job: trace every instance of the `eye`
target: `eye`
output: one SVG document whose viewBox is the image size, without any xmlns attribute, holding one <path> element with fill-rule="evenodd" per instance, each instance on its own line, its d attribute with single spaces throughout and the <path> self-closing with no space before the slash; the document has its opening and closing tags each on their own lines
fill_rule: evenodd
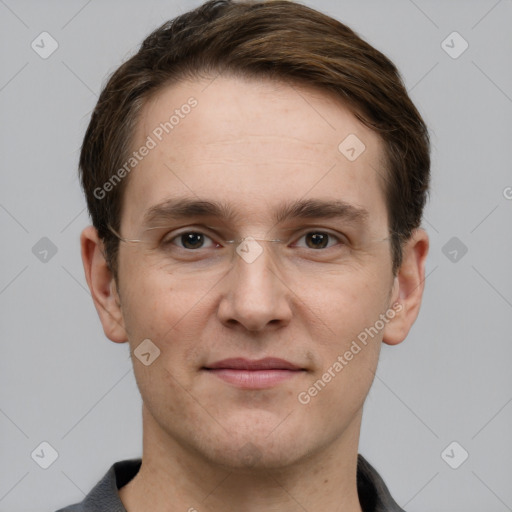
<svg viewBox="0 0 512 512">
<path fill-rule="evenodd" d="M 322 249 L 329 248 L 338 243 L 345 245 L 345 241 L 340 237 L 328 232 L 322 231 L 310 231 L 301 236 L 299 241 L 305 238 L 306 248 L 311 249 Z"/>
<path fill-rule="evenodd" d="M 197 231 L 188 231 L 166 237 L 162 241 L 162 245 L 166 246 L 172 245 L 176 245 L 181 248 L 187 250 L 194 250 L 215 247 L 219 247 L 219 245 L 208 236 L 201 232 Z M 205 246 L 209 242 L 211 243 Z"/>
</svg>

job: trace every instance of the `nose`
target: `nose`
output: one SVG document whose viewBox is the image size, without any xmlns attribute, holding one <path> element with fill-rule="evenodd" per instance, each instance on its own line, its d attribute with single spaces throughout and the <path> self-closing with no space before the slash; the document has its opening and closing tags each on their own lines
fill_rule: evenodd
<svg viewBox="0 0 512 512">
<path fill-rule="evenodd" d="M 277 329 L 289 323 L 292 315 L 291 300 L 293 294 L 286 285 L 286 281 L 276 263 L 270 247 L 261 242 L 253 242 L 247 246 L 240 244 L 235 254 L 230 272 L 223 281 L 222 297 L 218 309 L 218 314 L 222 323 L 229 327 L 241 326 L 250 331 L 261 331 L 268 328 Z"/>
</svg>

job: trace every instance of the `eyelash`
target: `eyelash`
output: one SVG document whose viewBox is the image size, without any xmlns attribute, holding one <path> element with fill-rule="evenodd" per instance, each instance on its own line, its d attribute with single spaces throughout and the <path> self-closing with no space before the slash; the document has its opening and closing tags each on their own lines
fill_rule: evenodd
<svg viewBox="0 0 512 512">
<path fill-rule="evenodd" d="M 187 234 L 199 234 L 209 239 L 214 243 L 220 245 L 220 243 L 215 241 L 212 237 L 200 230 L 193 230 L 189 229 L 175 234 L 170 238 L 164 237 L 161 242 L 163 246 L 176 245 L 178 248 L 188 252 L 195 252 L 206 248 L 202 247 L 195 249 L 190 249 L 174 244 L 174 241 Z M 333 232 L 320 229 L 311 229 L 303 233 L 297 240 L 299 240 L 309 234 L 321 234 L 326 235 L 337 240 L 338 244 L 331 245 L 324 248 L 315 249 L 306 247 L 302 247 L 302 249 L 309 249 L 314 251 L 325 250 L 329 249 L 339 244 L 345 246 L 349 243 L 347 238 L 340 234 L 334 234 Z"/>
</svg>

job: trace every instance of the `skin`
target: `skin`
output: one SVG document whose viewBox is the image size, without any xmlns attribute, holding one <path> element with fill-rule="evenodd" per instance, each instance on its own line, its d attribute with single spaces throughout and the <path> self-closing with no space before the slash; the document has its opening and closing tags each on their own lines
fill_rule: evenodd
<svg viewBox="0 0 512 512">
<path fill-rule="evenodd" d="M 429 238 L 421 228 L 415 231 L 404 250 L 403 263 L 397 276 L 393 276 L 390 242 L 369 243 L 339 263 L 322 263 L 281 259 L 262 241 L 263 253 L 251 264 L 236 256 L 229 271 L 204 273 L 204 277 L 153 257 L 141 244 L 120 244 L 117 284 L 106 264 L 101 243 L 93 226 L 82 232 L 81 241 L 85 275 L 107 338 L 118 343 L 130 342 L 131 353 L 147 337 L 160 349 L 160 356 L 148 367 L 132 356 L 136 378 L 143 400 L 143 460 L 140 472 L 119 493 L 128 512 L 181 510 L 216 511 L 319 510 L 361 512 L 356 489 L 356 465 L 363 404 L 373 380 L 382 341 L 393 346 L 404 340 L 419 312 Z M 346 224 L 335 219 L 297 220 L 276 227 L 271 215 L 276 206 L 301 198 L 340 199 L 369 211 L 366 225 L 352 232 L 368 241 L 387 237 L 388 220 L 382 183 L 376 170 L 383 174 L 383 146 L 379 136 L 360 123 L 347 108 L 321 91 L 296 86 L 224 76 L 215 79 L 179 83 L 162 90 L 144 107 L 133 146 L 138 148 L 157 126 L 192 95 L 199 101 L 197 107 L 157 145 L 129 176 L 125 192 L 120 232 L 125 238 L 136 238 L 146 209 L 169 198 L 187 197 L 226 201 L 237 213 L 236 219 L 222 223 L 219 219 L 193 221 L 175 227 L 220 225 L 233 237 L 281 237 L 285 226 L 300 236 L 304 227 L 324 228 L 334 233 Z M 201 369 L 207 364 L 229 357 L 258 359 L 269 356 L 286 359 L 306 370 L 269 389 L 251 390 L 238 388 Z M 309 389 L 350 346 L 352 341 L 397 302 L 402 309 L 306 406 L 297 400 L 298 393 Z M 364 142 L 366 150 L 352 163 L 337 148 L 351 132 Z"/>
</svg>

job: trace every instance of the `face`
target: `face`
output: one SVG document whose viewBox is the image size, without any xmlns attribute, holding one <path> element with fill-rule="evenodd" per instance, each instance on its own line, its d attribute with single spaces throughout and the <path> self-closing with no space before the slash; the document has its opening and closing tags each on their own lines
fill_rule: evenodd
<svg viewBox="0 0 512 512">
<path fill-rule="evenodd" d="M 361 409 L 373 379 L 383 334 L 393 323 L 393 304 L 397 297 L 392 266 L 384 192 L 379 175 L 384 173 L 382 141 L 341 105 L 320 92 L 300 87 L 221 76 L 215 80 L 180 83 L 161 91 L 143 110 L 134 147 L 139 148 L 151 137 L 156 144 L 131 172 L 125 190 L 120 234 L 126 239 L 143 239 L 142 243 L 120 243 L 118 292 L 122 322 L 133 353 L 146 338 L 161 352 L 148 366 L 133 355 L 134 371 L 146 409 L 145 427 L 207 459 L 234 467 L 257 463 L 272 467 L 288 465 L 345 441 L 359 431 Z M 183 208 L 178 212 L 174 205 L 183 200 L 210 202 L 225 208 Z M 244 258 L 239 246 L 224 241 L 255 237 L 245 249 L 258 258 Z M 178 109 L 180 113 L 168 133 L 157 129 Z M 192 96 L 196 104 L 189 109 L 183 107 Z M 338 146 L 352 133 L 352 144 Z M 302 201 L 302 209 L 289 207 Z"/>
</svg>

